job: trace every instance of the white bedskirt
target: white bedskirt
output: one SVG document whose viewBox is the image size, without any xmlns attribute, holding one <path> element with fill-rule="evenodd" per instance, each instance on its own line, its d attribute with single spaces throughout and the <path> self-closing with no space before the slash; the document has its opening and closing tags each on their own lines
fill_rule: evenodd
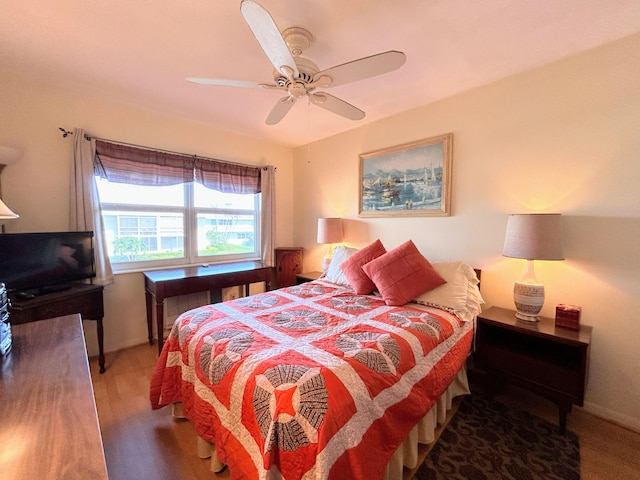
<svg viewBox="0 0 640 480">
<path fill-rule="evenodd" d="M 389 462 L 385 473 L 384 480 L 403 480 L 403 468 L 413 469 L 418 465 L 418 449 L 420 444 L 425 445 L 433 443 L 435 439 L 435 429 L 446 420 L 447 412 L 451 409 L 453 399 L 458 396 L 469 394 L 470 392 L 465 366 L 463 366 L 456 377 L 436 403 L 423 418 L 411 431 L 403 443 L 396 451 Z M 226 466 L 218 459 L 214 445 L 198 436 L 197 449 L 199 458 L 211 458 L 211 471 L 220 472 Z M 173 404 L 173 416 L 177 418 L 183 418 L 181 404 Z"/>
<path fill-rule="evenodd" d="M 403 443 L 395 452 L 387 466 L 384 480 L 402 480 L 404 467 L 412 469 L 418 466 L 418 448 L 420 444 L 425 445 L 433 443 L 435 439 L 435 430 L 439 424 L 444 424 L 448 412 L 451 408 L 453 399 L 458 396 L 471 393 L 464 364 L 456 377 L 433 407 L 411 431 Z"/>
</svg>

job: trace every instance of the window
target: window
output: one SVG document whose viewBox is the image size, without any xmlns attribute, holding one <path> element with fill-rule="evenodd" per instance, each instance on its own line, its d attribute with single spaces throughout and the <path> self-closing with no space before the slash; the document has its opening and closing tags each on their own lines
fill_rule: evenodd
<svg viewBox="0 0 640 480">
<path fill-rule="evenodd" d="M 259 192 L 260 168 L 222 162 L 104 142 L 96 140 L 96 181 L 102 210 L 108 254 L 114 270 L 119 271 L 194 264 L 215 263 L 260 259 L 260 218 L 261 196 Z"/>
<path fill-rule="evenodd" d="M 163 266 L 208 263 L 259 258 L 259 220 L 260 194 L 235 194 L 218 192 L 207 188 L 197 183 L 192 183 L 169 186 L 142 186 L 112 183 L 102 178 L 96 178 L 103 214 L 109 256 L 115 271 Z"/>
<path fill-rule="evenodd" d="M 259 222 L 259 195 L 223 193 L 208 189 L 198 183 L 194 183 L 194 210 L 196 215 L 197 247 L 198 256 L 203 257 L 221 255 L 248 255 L 256 259 L 258 250 L 256 241 L 259 237 L 256 233 Z"/>
</svg>

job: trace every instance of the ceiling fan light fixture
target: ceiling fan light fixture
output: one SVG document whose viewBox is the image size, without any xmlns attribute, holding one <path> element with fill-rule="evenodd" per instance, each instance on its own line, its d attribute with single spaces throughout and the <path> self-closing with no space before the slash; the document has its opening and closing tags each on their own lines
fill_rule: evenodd
<svg viewBox="0 0 640 480">
<path fill-rule="evenodd" d="M 276 89 L 285 91 L 288 95 L 279 100 L 266 118 L 265 123 L 271 125 L 278 123 L 288 112 L 299 97 L 308 96 L 310 102 L 330 112 L 351 120 L 359 120 L 365 118 L 365 112 L 343 100 L 325 92 L 316 92 L 315 88 L 325 88 L 365 79 L 398 69 L 406 62 L 405 53 L 393 50 L 361 58 L 320 71 L 314 62 L 301 55 L 313 43 L 313 37 L 309 31 L 301 27 L 289 27 L 281 33 L 270 14 L 264 7 L 251 0 L 241 0 L 241 13 L 258 42 L 275 69 L 273 84 L 231 80 L 196 78 L 187 78 L 192 82 L 207 85 Z"/>
</svg>

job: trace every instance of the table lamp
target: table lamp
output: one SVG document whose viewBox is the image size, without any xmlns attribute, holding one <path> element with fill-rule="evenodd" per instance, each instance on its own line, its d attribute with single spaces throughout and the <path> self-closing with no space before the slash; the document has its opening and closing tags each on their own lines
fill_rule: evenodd
<svg viewBox="0 0 640 480">
<path fill-rule="evenodd" d="M 20 151 L 16 148 L 5 146 L 0 146 L 0 176 L 3 170 L 6 166 L 16 162 L 20 156 Z M 0 186 L 0 220 L 19 218 L 19 216 L 15 213 L 2 201 L 1 196 L 2 198 L 1 183 Z M 0 227 L 3 234 L 4 232 L 4 224 Z"/>
<path fill-rule="evenodd" d="M 2 200 L 0 197 L 0 220 L 19 218 L 19 215 L 15 213 L 10 209 L 6 205 Z"/>
<path fill-rule="evenodd" d="M 327 271 L 332 259 L 332 244 L 342 242 L 343 237 L 342 218 L 319 218 L 318 220 L 317 243 L 325 244 L 329 244 L 327 252 L 323 259 L 323 271 Z"/>
<path fill-rule="evenodd" d="M 516 308 L 516 318 L 530 322 L 539 321 L 538 315 L 544 303 L 544 285 L 536 279 L 534 268 L 534 260 L 564 260 L 562 237 L 561 220 L 561 214 L 513 214 L 508 217 L 503 254 L 507 257 L 526 259 L 526 268 L 521 278 L 514 283 L 514 301 Z"/>
</svg>

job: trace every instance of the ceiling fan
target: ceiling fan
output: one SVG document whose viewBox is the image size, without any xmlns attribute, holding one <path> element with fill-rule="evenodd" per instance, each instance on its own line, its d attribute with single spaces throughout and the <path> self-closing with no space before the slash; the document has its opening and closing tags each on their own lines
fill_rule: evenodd
<svg viewBox="0 0 640 480">
<path fill-rule="evenodd" d="M 256 83 L 247 81 L 199 78 L 186 78 L 191 82 L 207 85 L 273 89 L 285 91 L 287 95 L 281 98 L 272 109 L 266 119 L 266 124 L 273 125 L 282 120 L 298 99 L 307 96 L 310 102 L 333 113 L 352 120 L 359 120 L 365 117 L 365 112 L 347 102 L 325 92 L 316 91 L 316 89 L 340 85 L 394 71 L 405 63 L 406 57 L 403 52 L 390 51 L 362 58 L 326 69 L 321 71 L 314 62 L 302 56 L 302 52 L 310 46 L 313 40 L 312 34 L 302 27 L 292 27 L 280 32 L 269 12 L 260 5 L 250 0 L 241 0 L 241 12 L 251 30 L 274 67 L 274 83 Z"/>
</svg>

